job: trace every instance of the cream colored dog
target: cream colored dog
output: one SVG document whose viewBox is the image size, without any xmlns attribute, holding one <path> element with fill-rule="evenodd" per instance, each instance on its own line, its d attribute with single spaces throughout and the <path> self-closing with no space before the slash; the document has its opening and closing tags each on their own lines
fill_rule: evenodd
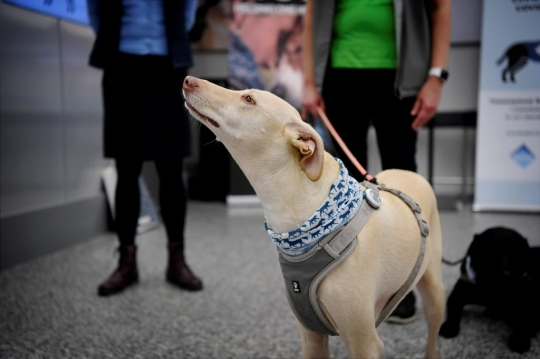
<svg viewBox="0 0 540 359">
<path fill-rule="evenodd" d="M 183 86 L 186 107 L 194 117 L 208 127 L 225 146 L 241 168 L 256 192 L 263 206 L 268 225 L 276 232 L 290 232 L 305 222 L 327 197 L 330 187 L 339 174 L 340 167 L 336 160 L 324 150 L 321 138 L 313 128 L 302 121 L 297 110 L 281 99 L 269 92 L 257 90 L 232 91 L 203 80 L 187 76 Z M 344 342 L 351 358 L 378 358 L 382 356 L 383 344 L 377 334 L 375 324 L 383 307 L 405 282 L 417 259 L 421 240 L 418 224 L 410 208 L 400 198 L 381 190 L 382 206 L 371 217 L 357 238 L 358 244 L 351 255 L 322 281 L 317 292 L 321 308 Z M 400 190 L 412 197 L 422 208 L 422 217 L 429 223 L 430 233 L 427 239 L 425 257 L 421 269 L 410 290 L 417 284 L 422 297 L 428 325 L 428 341 L 425 355 L 429 358 L 437 358 L 437 336 L 443 318 L 445 297 L 441 274 L 441 231 L 434 193 L 426 180 L 413 172 L 398 170 L 386 170 L 377 175 L 378 182 Z M 329 357 L 328 336 L 310 331 L 298 323 L 305 358 Z"/>
</svg>

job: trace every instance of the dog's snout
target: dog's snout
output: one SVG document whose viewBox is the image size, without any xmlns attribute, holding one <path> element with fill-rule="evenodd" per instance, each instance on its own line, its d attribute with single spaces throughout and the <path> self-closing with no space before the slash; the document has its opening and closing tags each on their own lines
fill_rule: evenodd
<svg viewBox="0 0 540 359">
<path fill-rule="evenodd" d="M 183 84 L 183 89 L 186 90 L 191 90 L 196 87 L 198 87 L 198 83 L 196 78 L 191 76 L 186 76 L 186 77 Z"/>
</svg>

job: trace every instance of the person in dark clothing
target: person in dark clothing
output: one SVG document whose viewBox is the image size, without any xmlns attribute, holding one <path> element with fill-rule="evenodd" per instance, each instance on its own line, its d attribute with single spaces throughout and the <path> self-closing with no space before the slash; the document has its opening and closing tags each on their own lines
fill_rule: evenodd
<svg viewBox="0 0 540 359">
<path fill-rule="evenodd" d="M 160 179 L 160 207 L 167 234 L 169 259 L 166 274 L 167 281 L 181 288 L 191 290 L 202 290 L 202 281 L 194 275 L 186 263 L 184 256 L 184 230 L 187 202 L 187 197 L 183 182 L 183 159 L 191 153 L 189 122 L 182 100 L 182 84 L 192 60 L 188 36 L 188 31 L 194 23 L 197 0 L 87 0 L 91 26 L 97 35 L 90 56 L 90 65 L 104 70 L 102 85 L 104 108 L 104 156 L 115 160 L 118 178 L 115 199 L 116 214 L 115 227 L 118 236 L 120 256 L 118 266 L 109 278 L 98 287 L 98 295 L 105 296 L 117 293 L 138 281 L 135 238 L 140 208 L 140 197 L 138 181 L 144 161 L 154 161 Z"/>
</svg>

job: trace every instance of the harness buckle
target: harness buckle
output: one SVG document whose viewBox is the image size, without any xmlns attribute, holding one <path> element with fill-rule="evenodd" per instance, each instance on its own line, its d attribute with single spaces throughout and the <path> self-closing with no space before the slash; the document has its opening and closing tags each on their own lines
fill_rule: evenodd
<svg viewBox="0 0 540 359">
<path fill-rule="evenodd" d="M 423 219 L 421 219 L 421 232 L 423 236 L 427 237 L 429 235 L 430 229 L 429 231 L 429 226 L 425 220 Z"/>
</svg>

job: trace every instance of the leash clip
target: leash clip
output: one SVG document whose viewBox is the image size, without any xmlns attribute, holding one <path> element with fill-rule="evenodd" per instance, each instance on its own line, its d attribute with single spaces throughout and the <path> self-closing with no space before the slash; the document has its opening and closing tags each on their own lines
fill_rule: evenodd
<svg viewBox="0 0 540 359">
<path fill-rule="evenodd" d="M 374 190 L 370 188 L 367 188 L 365 192 L 365 198 L 370 206 L 374 208 L 374 209 L 378 209 L 381 205 L 381 199 L 377 191 Z"/>
</svg>

